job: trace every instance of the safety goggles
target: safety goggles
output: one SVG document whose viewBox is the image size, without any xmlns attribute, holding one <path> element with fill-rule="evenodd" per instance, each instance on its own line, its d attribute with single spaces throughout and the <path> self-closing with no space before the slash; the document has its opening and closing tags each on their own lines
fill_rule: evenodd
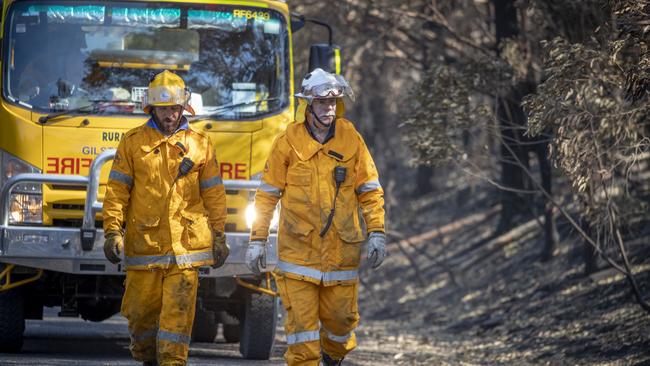
<svg viewBox="0 0 650 366">
<path fill-rule="evenodd" d="M 341 97 L 344 93 L 344 87 L 340 85 L 332 84 L 324 84 L 314 87 L 311 91 L 312 96 L 316 98 L 336 98 Z"/>
<path fill-rule="evenodd" d="M 309 85 L 305 86 L 303 82 L 303 88 L 301 92 L 296 94 L 295 97 L 306 99 L 310 105 L 313 99 L 324 99 L 348 97 L 353 101 L 356 99 L 352 89 L 342 76 L 338 75 L 329 75 L 330 80 L 326 82 L 320 83 L 317 85 Z"/>
</svg>

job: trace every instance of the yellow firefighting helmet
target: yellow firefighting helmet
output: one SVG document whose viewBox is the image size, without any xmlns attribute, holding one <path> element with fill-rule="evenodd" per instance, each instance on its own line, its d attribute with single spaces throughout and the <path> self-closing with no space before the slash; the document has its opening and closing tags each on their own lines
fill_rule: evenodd
<svg viewBox="0 0 650 366">
<path fill-rule="evenodd" d="M 191 94 L 181 77 L 167 70 L 165 70 L 155 76 L 149 85 L 147 92 L 143 101 L 143 110 L 150 115 L 152 107 L 161 106 L 167 106 L 180 105 L 192 115 L 195 115 L 195 112 L 189 104 Z"/>
</svg>

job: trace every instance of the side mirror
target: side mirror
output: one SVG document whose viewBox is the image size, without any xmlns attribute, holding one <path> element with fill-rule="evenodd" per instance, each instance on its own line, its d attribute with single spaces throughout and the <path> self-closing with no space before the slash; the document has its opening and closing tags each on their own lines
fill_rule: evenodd
<svg viewBox="0 0 650 366">
<path fill-rule="evenodd" d="M 309 71 L 319 68 L 331 73 L 342 74 L 341 50 L 340 46 L 333 44 L 333 28 L 327 23 L 317 19 L 307 18 L 303 15 L 296 13 L 291 13 L 291 27 L 294 32 L 301 28 L 308 22 L 324 27 L 327 31 L 328 43 L 315 44 L 310 47 L 309 66 Z"/>
<path fill-rule="evenodd" d="M 292 32 L 296 32 L 303 28 L 305 25 L 306 21 L 305 16 L 294 12 L 290 14 L 290 22 L 291 30 Z"/>
<path fill-rule="evenodd" d="M 329 44 L 315 44 L 310 47 L 309 66 L 309 71 L 319 68 L 331 73 L 342 74 L 341 51 L 339 45 Z"/>
</svg>

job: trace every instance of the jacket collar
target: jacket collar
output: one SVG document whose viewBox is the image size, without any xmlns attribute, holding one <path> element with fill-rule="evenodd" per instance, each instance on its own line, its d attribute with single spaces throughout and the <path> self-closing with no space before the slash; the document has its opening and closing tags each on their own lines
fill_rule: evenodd
<svg viewBox="0 0 650 366">
<path fill-rule="evenodd" d="M 358 139 L 354 127 L 351 122 L 343 118 L 336 119 L 336 127 L 334 137 L 329 140 L 324 144 L 321 144 L 312 137 L 308 131 L 308 127 L 303 125 L 305 122 L 292 124 L 287 129 L 287 138 L 289 143 L 300 159 L 304 161 L 309 159 L 322 149 L 325 154 L 339 161 L 346 161 L 353 157 L 358 147 Z"/>
<path fill-rule="evenodd" d="M 189 123 L 186 117 L 182 115 L 181 120 L 179 126 L 174 132 L 172 135 L 176 133 L 181 130 L 185 130 L 189 129 Z M 147 121 L 146 126 L 153 128 L 159 132 L 159 133 L 164 135 L 152 117 Z"/>
<path fill-rule="evenodd" d="M 171 136 L 164 136 L 156 124 L 153 119 L 149 119 L 145 125 L 144 130 L 146 138 L 141 147 L 146 152 L 151 151 L 162 143 L 167 142 L 172 145 L 174 145 L 180 141 L 187 149 L 186 138 L 186 132 L 190 130 L 188 120 L 184 117 L 182 117 L 181 123 L 176 131 Z"/>
<path fill-rule="evenodd" d="M 330 126 L 324 139 L 324 143 L 326 143 L 331 139 L 334 137 L 336 124 L 336 120 L 334 120 Z M 312 129 L 307 121 L 305 121 L 304 124 L 307 130 L 310 135 L 314 140 L 318 141 Z"/>
</svg>

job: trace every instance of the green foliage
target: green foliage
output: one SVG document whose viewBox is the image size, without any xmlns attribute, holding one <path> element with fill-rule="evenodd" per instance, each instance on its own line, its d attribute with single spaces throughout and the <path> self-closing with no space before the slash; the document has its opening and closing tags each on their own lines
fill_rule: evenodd
<svg viewBox="0 0 650 366">
<path fill-rule="evenodd" d="M 441 8 L 448 21 L 440 21 L 447 31 L 439 43 L 446 56 L 437 58 L 410 93 L 410 114 L 405 122 L 406 140 L 416 155 L 416 162 L 426 164 L 444 164 L 471 155 L 472 147 L 465 138 L 471 130 L 481 129 L 489 135 L 498 134 L 498 126 L 494 120 L 493 105 L 496 96 L 505 97 L 521 83 L 537 83 L 536 91 L 524 99 L 524 108 L 528 115 L 527 133 L 532 136 L 550 136 L 551 155 L 556 167 L 565 174 L 582 206 L 582 214 L 592 222 L 592 226 L 599 234 L 612 235 L 612 218 L 615 226 L 648 218 L 647 198 L 650 194 L 650 183 L 638 178 L 650 163 L 650 98 L 647 94 L 650 90 L 650 0 L 519 0 L 514 4 L 518 9 L 519 36 L 502 41 L 497 56 L 491 39 L 476 30 L 481 29 L 481 21 L 471 17 L 458 17 L 464 11 L 461 7 Z M 494 169 L 498 159 L 491 161 Z"/>
<path fill-rule="evenodd" d="M 495 91 L 506 86 L 513 75 L 512 69 L 504 62 L 495 59 L 482 62 L 472 62 L 458 67 L 435 63 L 424 75 L 423 80 L 412 89 L 409 95 L 411 113 L 402 126 L 406 128 L 405 140 L 416 154 L 415 163 L 430 165 L 442 165 L 465 154 L 464 138 L 470 130 L 485 127 L 493 118 L 493 113 L 488 96 L 493 95 Z"/>
<path fill-rule="evenodd" d="M 646 203 L 630 188 L 630 174 L 640 169 L 639 160 L 649 148 L 648 133 L 648 118 L 650 114 L 650 105 L 647 91 L 650 67 L 647 36 L 649 28 L 643 15 L 649 10 L 647 2 L 619 1 L 615 6 L 614 18 L 616 22 L 600 32 L 608 37 L 602 41 L 593 40 L 580 43 L 571 43 L 565 38 L 556 38 L 543 44 L 547 56 L 544 65 L 545 81 L 538 86 L 537 93 L 529 96 L 523 105 L 529 114 L 528 133 L 532 135 L 549 132 L 554 136 L 551 152 L 555 163 L 569 179 L 578 197 L 585 206 L 585 212 L 594 226 L 602 228 L 608 226 L 604 221 L 611 213 L 610 209 L 614 207 L 619 222 L 634 221 L 647 212 Z"/>
</svg>

